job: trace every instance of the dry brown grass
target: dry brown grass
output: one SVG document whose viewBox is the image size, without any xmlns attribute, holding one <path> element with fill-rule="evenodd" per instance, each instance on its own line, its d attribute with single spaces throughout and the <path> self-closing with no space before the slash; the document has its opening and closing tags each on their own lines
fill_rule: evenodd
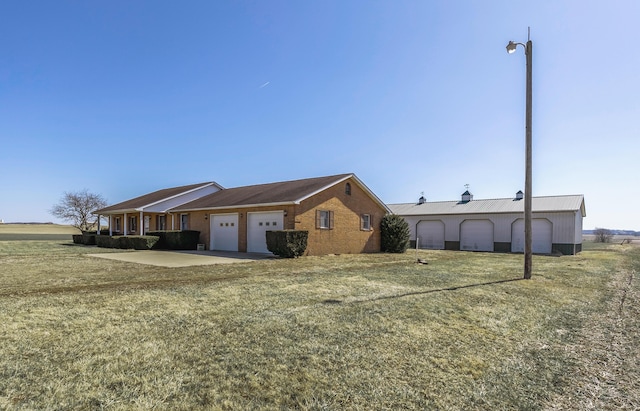
<svg viewBox="0 0 640 411">
<path fill-rule="evenodd" d="M 84 254 L 101 250 L 51 242 L 0 242 L 0 340 L 0 407 L 22 409 L 520 409 L 576 409 L 593 401 L 593 375 L 602 376 L 600 393 L 594 409 L 634 409 L 640 394 L 636 391 L 638 351 L 637 322 L 637 278 L 627 281 L 640 260 L 637 248 L 606 245 L 592 247 L 576 257 L 534 257 L 534 278 L 521 281 L 522 261 L 521 255 L 420 251 L 419 258 L 429 261 L 429 265 L 415 264 L 413 252 L 402 255 L 345 255 L 186 268 L 161 268 L 90 258 Z M 598 369 L 598 361 L 605 353 L 611 359 Z"/>
<path fill-rule="evenodd" d="M 67 225 L 49 224 L 0 224 L 0 241 L 11 241 L 36 240 L 44 241 L 67 240 L 71 239 L 71 235 L 76 234 L 80 234 L 80 230 Z"/>
</svg>

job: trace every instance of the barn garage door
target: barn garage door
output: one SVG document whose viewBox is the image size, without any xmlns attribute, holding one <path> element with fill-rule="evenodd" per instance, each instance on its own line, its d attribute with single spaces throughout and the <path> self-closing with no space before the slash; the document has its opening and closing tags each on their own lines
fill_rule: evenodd
<svg viewBox="0 0 640 411">
<path fill-rule="evenodd" d="M 211 250 L 232 251 L 238 251 L 238 213 L 232 214 L 225 214 L 211 215 L 210 220 L 210 234 L 211 232 L 210 247 Z"/>
<path fill-rule="evenodd" d="M 552 250 L 552 239 L 553 225 L 548 219 L 532 219 L 532 252 L 538 254 L 550 254 Z M 517 219 L 512 225 L 512 237 L 511 252 L 524 253 L 524 219 Z"/>
<path fill-rule="evenodd" d="M 417 224 L 416 231 L 418 239 L 418 247 L 424 249 L 438 249 L 440 250 L 445 248 L 445 227 L 443 221 L 421 221 Z"/>
<path fill-rule="evenodd" d="M 464 220 L 460 227 L 460 250 L 477 251 L 494 251 L 493 223 L 489 220 Z"/>
<path fill-rule="evenodd" d="M 277 211 L 275 212 L 257 212 L 247 213 L 248 236 L 247 251 L 249 252 L 262 253 L 270 253 L 267 248 L 266 239 L 266 231 L 275 230 L 282 230 L 284 218 L 282 211 Z"/>
</svg>

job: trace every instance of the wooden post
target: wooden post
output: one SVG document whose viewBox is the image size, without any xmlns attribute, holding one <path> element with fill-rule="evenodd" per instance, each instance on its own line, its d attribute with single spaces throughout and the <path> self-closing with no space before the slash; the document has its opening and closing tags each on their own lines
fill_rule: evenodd
<svg viewBox="0 0 640 411">
<path fill-rule="evenodd" d="M 529 280 L 532 276 L 532 41 L 528 40 L 525 51 L 526 55 L 526 161 L 525 184 L 525 202 L 524 206 L 525 210 L 525 241 L 524 264 L 524 278 Z"/>
</svg>

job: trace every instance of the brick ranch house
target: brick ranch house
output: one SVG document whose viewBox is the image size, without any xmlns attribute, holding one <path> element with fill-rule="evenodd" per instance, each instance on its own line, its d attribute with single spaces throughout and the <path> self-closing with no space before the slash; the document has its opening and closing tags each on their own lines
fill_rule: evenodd
<svg viewBox="0 0 640 411">
<path fill-rule="evenodd" d="M 337 175 L 225 189 L 213 182 L 162 190 L 98 210 L 93 213 L 109 217 L 110 235 L 142 235 L 149 230 L 183 229 L 200 231 L 200 241 L 210 250 L 268 253 L 266 242 L 266 231 L 288 229 L 305 230 L 309 232 L 308 243 L 305 255 L 318 255 L 348 253 L 367 253 L 380 251 L 380 221 L 390 210 L 364 183 L 353 174 Z"/>
</svg>

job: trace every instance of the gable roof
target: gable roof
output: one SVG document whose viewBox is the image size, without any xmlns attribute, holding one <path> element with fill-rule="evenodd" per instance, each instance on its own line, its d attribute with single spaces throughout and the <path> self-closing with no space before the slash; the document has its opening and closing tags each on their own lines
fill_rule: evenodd
<svg viewBox="0 0 640 411">
<path fill-rule="evenodd" d="M 376 202 L 384 209 L 388 211 L 387 206 L 353 174 L 341 174 L 337 175 L 255 185 L 224 189 L 174 208 L 170 211 L 190 211 L 229 208 L 238 208 L 298 204 L 308 198 L 341 182 L 351 178 Z"/>
<path fill-rule="evenodd" d="M 399 204 L 390 204 L 389 207 L 393 213 L 403 216 L 428 215 L 480 214 L 497 213 L 517 213 L 524 212 L 524 199 L 519 200 L 511 198 L 504 198 L 502 199 L 472 200 L 468 202 L 454 201 L 432 202 L 426 202 L 422 204 L 409 203 Z M 581 211 L 583 218 L 586 214 L 583 195 L 566 195 L 560 196 L 532 197 L 532 212 L 556 212 Z"/>
<path fill-rule="evenodd" d="M 214 186 L 220 189 L 224 188 L 214 182 L 206 182 L 204 183 L 194 184 L 158 190 L 138 197 L 97 210 L 92 213 L 97 214 L 101 214 L 128 211 L 141 211 L 151 206 L 206 187 Z"/>
</svg>

